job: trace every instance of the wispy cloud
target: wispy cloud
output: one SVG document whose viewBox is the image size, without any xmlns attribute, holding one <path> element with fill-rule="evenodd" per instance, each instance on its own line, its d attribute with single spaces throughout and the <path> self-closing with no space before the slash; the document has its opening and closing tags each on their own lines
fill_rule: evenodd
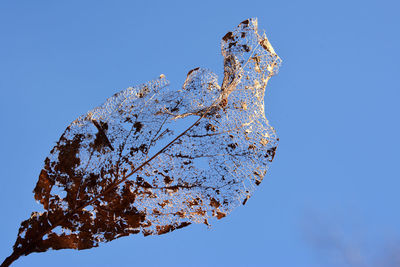
<svg viewBox="0 0 400 267">
<path fill-rule="evenodd" d="M 383 231 L 380 239 L 371 241 L 369 237 L 368 229 L 352 216 L 340 216 L 334 217 L 308 212 L 302 221 L 302 231 L 304 239 L 320 262 L 321 266 L 348 267 L 400 267 L 400 238 L 396 235 L 385 239 Z"/>
</svg>

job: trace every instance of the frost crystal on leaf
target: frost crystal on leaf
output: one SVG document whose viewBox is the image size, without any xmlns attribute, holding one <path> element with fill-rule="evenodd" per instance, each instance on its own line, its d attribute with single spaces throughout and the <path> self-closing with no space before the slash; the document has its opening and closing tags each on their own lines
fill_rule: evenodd
<svg viewBox="0 0 400 267">
<path fill-rule="evenodd" d="M 216 75 L 207 69 L 197 68 L 190 71 L 181 90 L 170 90 L 164 75 L 154 81 L 119 92 L 110 98 L 102 105 L 73 121 L 67 128 L 46 160 L 34 190 L 35 198 L 45 207 L 43 212 L 34 212 L 30 218 L 22 223 L 14 249 L 14 253 L 8 258 L 10 263 L 21 255 L 53 249 L 87 249 L 128 234 L 160 235 L 194 223 L 208 223 L 214 217 L 221 220 L 236 207 L 245 203 L 266 174 L 268 167 L 273 159 L 278 140 L 274 130 L 269 124 L 264 114 L 264 92 L 268 81 L 278 70 L 280 61 L 265 35 L 261 36 L 257 33 L 257 20 L 251 19 L 242 22 L 234 31 L 226 33 L 222 40 L 222 54 L 224 58 L 224 77 L 220 87 Z M 192 117 L 192 123 L 179 131 L 176 126 L 179 122 Z"/>
</svg>

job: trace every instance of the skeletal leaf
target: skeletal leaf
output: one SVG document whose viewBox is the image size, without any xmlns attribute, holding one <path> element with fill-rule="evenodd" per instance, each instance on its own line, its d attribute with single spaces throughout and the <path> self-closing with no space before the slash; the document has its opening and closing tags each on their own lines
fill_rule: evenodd
<svg viewBox="0 0 400 267">
<path fill-rule="evenodd" d="M 257 33 L 257 20 L 250 19 L 242 22 L 234 31 L 226 33 L 222 40 L 222 54 L 224 58 L 224 75 L 222 85 L 218 85 L 217 76 L 209 70 L 197 68 L 189 72 L 181 90 L 171 90 L 164 74 L 155 80 L 139 86 L 129 88 L 114 95 L 103 104 L 78 118 L 69 125 L 47 158 L 34 191 L 35 199 L 43 205 L 43 212 L 33 212 L 30 218 L 22 222 L 12 255 L 1 266 L 7 266 L 22 255 L 54 249 L 88 249 L 128 234 L 160 235 L 194 223 L 208 223 L 214 217 L 220 220 L 239 205 L 245 204 L 256 187 L 261 183 L 274 156 L 278 140 L 274 130 L 269 124 L 264 114 L 264 92 L 269 78 L 277 72 L 280 61 L 265 35 L 261 36 Z M 184 128 L 179 122 L 185 122 Z"/>
</svg>

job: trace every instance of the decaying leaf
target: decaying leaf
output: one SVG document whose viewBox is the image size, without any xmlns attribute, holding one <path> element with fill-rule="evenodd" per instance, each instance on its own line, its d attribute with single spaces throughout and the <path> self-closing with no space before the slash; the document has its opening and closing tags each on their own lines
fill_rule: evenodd
<svg viewBox="0 0 400 267">
<path fill-rule="evenodd" d="M 110 98 L 102 105 L 73 121 L 67 128 L 47 158 L 34 191 L 35 199 L 43 205 L 43 212 L 33 212 L 30 218 L 22 222 L 12 255 L 0 266 L 7 266 L 19 257 L 34 252 L 43 252 L 49 249 L 88 249 L 128 234 L 160 235 L 186 226 L 192 223 L 208 223 L 212 217 L 223 218 L 238 205 L 245 204 L 256 186 L 260 184 L 274 156 L 278 140 L 274 130 L 269 124 L 264 114 L 264 92 L 269 78 L 277 72 L 280 60 L 265 36 L 257 34 L 257 20 L 250 19 L 243 22 L 233 31 L 226 34 L 222 39 L 222 52 L 224 59 L 224 75 L 222 86 L 218 85 L 217 76 L 207 69 L 197 68 L 189 72 L 181 90 L 170 90 L 164 75 L 154 81 L 119 92 Z M 179 123 L 185 121 L 186 128 L 178 127 Z"/>
</svg>

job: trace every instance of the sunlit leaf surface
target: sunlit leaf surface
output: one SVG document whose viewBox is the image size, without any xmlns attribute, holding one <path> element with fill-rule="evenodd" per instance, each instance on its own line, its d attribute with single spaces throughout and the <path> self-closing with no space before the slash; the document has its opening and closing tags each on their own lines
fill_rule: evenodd
<svg viewBox="0 0 400 267">
<path fill-rule="evenodd" d="M 257 20 L 251 19 L 242 22 L 234 31 L 227 33 L 222 40 L 222 54 L 224 58 L 224 74 L 222 85 L 218 84 L 217 75 L 206 69 L 198 68 L 190 70 L 181 90 L 172 90 L 164 75 L 145 84 L 129 88 L 114 95 L 103 104 L 78 118 L 69 125 L 47 158 L 34 191 L 35 197 L 43 206 L 44 212 L 33 212 L 28 220 L 22 222 L 14 248 L 14 252 L 1 266 L 7 266 L 20 256 L 52 249 L 87 249 L 128 234 L 160 235 L 196 223 L 209 224 L 212 218 L 221 219 L 236 207 L 245 203 L 257 186 L 261 183 L 274 156 L 278 140 L 274 130 L 268 123 L 264 113 L 264 91 L 269 78 L 277 72 L 280 61 L 266 37 L 257 34 Z"/>
</svg>

